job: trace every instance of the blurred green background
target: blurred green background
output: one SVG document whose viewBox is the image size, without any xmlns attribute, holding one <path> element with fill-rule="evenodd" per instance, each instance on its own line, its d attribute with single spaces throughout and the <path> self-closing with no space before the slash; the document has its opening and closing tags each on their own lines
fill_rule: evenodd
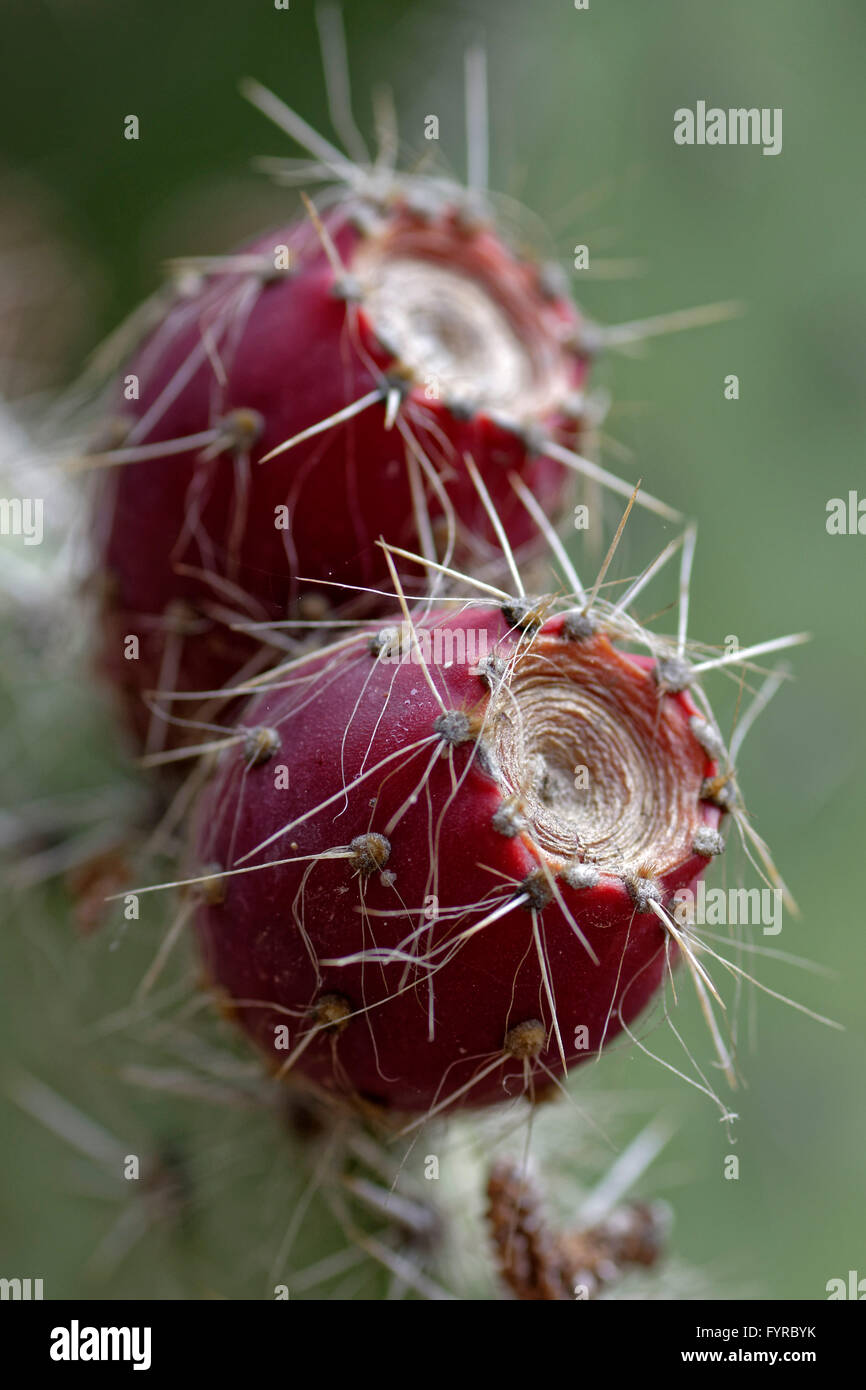
<svg viewBox="0 0 866 1390">
<path fill-rule="evenodd" d="M 616 398 L 607 431 L 635 452 L 633 464 L 607 453 L 605 462 L 701 520 L 689 631 L 711 644 L 735 633 L 742 644 L 806 628 L 816 639 L 790 658 L 795 675 L 748 738 L 740 771 L 749 806 L 803 910 L 768 944 L 832 968 L 837 978 L 805 975 L 771 959 L 756 966 L 765 982 L 846 1024 L 838 1034 L 762 996 L 733 1150 L 711 1104 L 632 1050 L 618 1049 L 597 1070 L 606 1089 L 652 1090 L 680 1124 L 658 1173 L 676 1210 L 675 1249 L 698 1267 L 724 1271 L 725 1293 L 821 1299 L 828 1279 L 866 1270 L 863 840 L 866 536 L 828 536 L 825 503 L 866 484 L 863 462 L 866 342 L 866 218 L 862 166 L 866 10 L 858 0 L 621 0 L 576 11 L 570 1 L 354 0 L 345 10 L 357 115 L 370 132 L 369 93 L 378 82 L 392 85 L 406 150 L 423 153 L 423 116 L 440 115 L 442 155 L 459 175 L 464 170 L 463 49 L 481 36 L 489 49 L 492 187 L 515 194 L 545 219 L 566 268 L 579 241 L 599 260 L 639 261 L 642 273 L 623 279 L 574 274 L 574 291 L 593 319 L 610 324 L 716 300 L 744 300 L 748 313 L 730 322 L 652 341 L 640 356 L 606 359 L 597 374 Z M 299 153 L 236 93 L 240 76 L 254 75 L 330 136 L 312 4 L 293 0 L 287 13 L 255 0 L 5 0 L 0 84 L 0 298 L 14 297 L 22 226 L 36 216 L 52 295 L 21 321 L 19 352 L 33 367 L 14 387 L 30 394 L 71 380 L 86 352 L 157 283 L 163 257 L 221 251 L 295 208 L 295 198 L 249 170 L 251 156 Z M 5 933 L 1 1060 L 30 1069 L 108 1124 L 117 1123 L 90 1041 L 77 1045 L 77 1005 L 98 983 L 100 1016 L 121 1003 L 141 964 L 97 939 L 75 943 L 60 890 L 17 902 Z M 54 1295 L 88 1293 L 81 1270 L 94 1245 L 92 1200 L 69 1187 L 68 1150 L 2 1099 L 1 1275 L 44 1273 Z M 122 764 L 86 688 L 72 691 L 62 670 L 31 680 L 4 652 L 3 711 L 12 742 L 3 754 L 5 804 L 116 781 Z M 673 111 L 704 99 L 709 105 L 784 108 L 783 153 L 771 159 L 755 148 L 678 148 L 673 142 Z M 152 1248 L 116 1288 L 143 1297 L 172 1295 L 171 1259 Z M 678 1027 L 705 1043 L 697 1007 L 684 987 Z M 126 114 L 140 116 L 140 141 L 122 139 Z M 740 1156 L 740 1180 L 722 1179 L 726 1153 Z M 739 375 L 740 400 L 724 400 L 726 374 Z M 170 1108 L 154 1112 L 169 1133 L 175 1121 Z"/>
</svg>

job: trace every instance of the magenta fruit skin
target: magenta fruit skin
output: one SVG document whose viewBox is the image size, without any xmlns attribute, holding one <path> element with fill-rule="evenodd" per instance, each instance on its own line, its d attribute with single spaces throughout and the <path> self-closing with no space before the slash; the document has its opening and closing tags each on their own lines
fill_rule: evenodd
<svg viewBox="0 0 866 1390">
<path fill-rule="evenodd" d="M 456 719 L 446 722 L 417 661 L 392 664 L 374 656 L 368 639 L 304 666 L 304 679 L 256 697 L 244 713 L 245 726 L 272 728 L 280 742 L 271 759 L 252 767 L 237 747 L 226 752 L 200 807 L 197 864 L 232 870 L 295 857 L 296 861 L 225 877 L 198 910 L 197 928 L 209 977 L 232 1014 L 279 1071 L 289 1052 L 275 1048 L 276 1028 L 287 1025 L 294 1071 L 335 1092 L 406 1112 L 428 1112 L 478 1077 L 452 1104 L 484 1107 L 531 1090 L 541 1092 L 564 1071 L 537 949 L 542 942 L 568 1067 L 593 1055 L 647 1006 L 676 951 L 643 891 L 667 903 L 678 888 L 693 887 L 709 861 L 692 847 L 698 829 L 719 826 L 720 809 L 699 798 L 719 766 L 695 740 L 688 721 L 697 711 L 688 693 L 661 692 L 649 658 L 625 656 L 600 635 L 582 643 L 565 639 L 562 616 L 547 619 L 528 650 L 541 652 L 541 675 L 561 660 L 603 711 L 612 709 L 625 730 L 658 728 L 657 744 L 639 745 L 683 822 L 671 830 L 657 878 L 648 859 L 630 877 L 602 864 L 592 886 L 570 887 L 565 872 L 569 858 L 541 852 L 528 831 L 509 824 L 493 721 L 484 727 L 493 695 L 472 661 L 430 661 L 430 675 Z M 468 608 L 457 617 L 418 620 L 420 633 L 440 631 L 485 633 L 491 651 L 510 659 L 524 639 L 498 609 Z M 540 889 L 537 938 L 528 906 L 518 905 L 450 951 L 436 948 L 482 920 L 529 881 Z M 412 961 L 314 964 L 399 945 L 441 966 L 431 977 Z M 475 732 L 463 742 L 444 743 L 415 802 L 397 817 L 431 759 L 436 721 L 459 741 L 461 712 Z M 552 868 L 558 891 L 599 960 L 594 964 L 538 869 L 541 858 Z M 539 1055 L 522 1056 L 509 1030 L 534 1022 L 544 1025 Z M 341 1027 L 322 1028 L 321 1000 L 344 1002 Z M 372 847 L 364 868 L 353 843 Z M 616 748 L 611 749 L 610 778 L 617 776 Z M 435 891 L 437 912 L 424 914 Z M 541 685 L 544 703 L 558 697 Z M 344 857 L 314 858 L 341 849 Z M 424 738 L 424 747 L 399 755 Z"/>
<path fill-rule="evenodd" d="M 424 526 L 442 555 L 448 543 L 441 488 L 457 521 L 453 561 L 464 565 L 494 554 L 495 535 L 464 460 L 468 453 L 479 469 L 514 548 L 537 546 L 537 530 L 508 478 L 515 472 L 554 521 L 569 494 L 567 469 L 538 450 L 547 436 L 574 447 L 580 426 L 565 404 L 584 383 L 588 359 L 575 347 L 580 320 L 571 302 L 544 293 L 539 268 L 512 255 L 489 227 L 465 227 L 453 210 L 422 219 L 401 206 L 390 210 L 377 231 L 367 233 L 344 206 L 327 213 L 323 223 L 349 278 L 331 263 L 314 225 L 307 218 L 257 240 L 241 254 L 262 260 L 264 272 L 221 270 L 171 307 L 123 373 L 139 381 L 139 399 L 118 401 L 128 448 L 194 437 L 225 422 L 225 436 L 208 446 L 105 469 L 96 505 L 100 566 L 104 579 L 102 669 L 120 690 L 132 723 L 142 738 L 152 717 L 140 692 L 159 688 L 218 691 L 261 651 L 259 637 L 233 630 L 231 623 L 296 618 L 304 593 L 347 611 L 380 611 L 381 598 L 303 581 L 325 580 L 373 590 L 391 587 L 380 538 L 417 553 L 421 545 L 402 424 L 408 426 L 439 481 L 435 487 L 416 459 L 412 466 L 426 495 Z M 521 419 L 504 425 L 492 408 L 461 409 L 451 398 L 428 399 L 430 383 L 380 341 L 363 301 L 355 299 L 352 267 L 387 267 L 407 258 L 423 267 L 448 268 L 483 290 L 510 323 L 536 391 Z M 261 464 L 268 452 L 386 383 L 400 387 L 400 421 L 388 423 L 384 401 Z M 123 638 L 133 632 L 141 641 L 138 661 L 123 660 Z M 266 273 L 281 246 L 288 248 L 290 270 Z M 417 592 L 426 576 L 410 565 Z"/>
</svg>

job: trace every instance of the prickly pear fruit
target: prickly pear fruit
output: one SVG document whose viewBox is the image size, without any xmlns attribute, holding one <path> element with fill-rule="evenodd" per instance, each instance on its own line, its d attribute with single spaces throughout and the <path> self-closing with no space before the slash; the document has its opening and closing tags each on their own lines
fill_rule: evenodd
<svg viewBox="0 0 866 1390">
<path fill-rule="evenodd" d="M 550 517 L 560 512 L 570 471 L 544 448 L 575 444 L 587 358 L 580 348 L 580 320 L 570 300 L 547 283 L 539 267 L 512 254 L 491 226 L 471 220 L 453 203 L 413 210 L 407 202 L 378 207 L 346 198 L 321 219 L 299 221 L 212 265 L 152 330 L 125 374 L 121 444 L 108 452 L 98 506 L 101 564 L 107 572 L 103 666 L 133 700 L 143 690 L 215 691 L 256 660 L 259 644 L 237 624 L 302 616 L 305 595 L 340 603 L 350 590 L 305 583 L 326 580 L 355 590 L 350 607 L 382 610 L 377 590 L 389 573 L 377 539 L 478 566 L 499 554 L 498 540 L 464 460 L 471 455 L 513 547 L 529 546 L 537 533 L 508 478 L 517 473 Z M 142 635 L 142 659 L 125 661 L 121 642 L 130 632 Z M 141 704 L 136 722 L 142 732 L 152 712 Z M 188 702 L 179 715 L 196 717 Z"/>
<path fill-rule="evenodd" d="M 245 710 L 246 746 L 229 749 L 199 811 L 198 870 L 210 887 L 197 919 L 207 969 L 241 1023 L 282 1073 L 295 1069 L 325 1087 L 408 1113 L 487 1104 L 542 1088 L 615 1036 L 652 998 L 676 949 L 665 908 L 676 890 L 693 886 L 718 848 L 721 807 L 702 797 L 719 767 L 700 739 L 702 724 L 688 691 L 671 692 L 650 657 L 626 655 L 586 612 L 552 612 L 553 604 L 519 600 L 502 608 L 466 605 L 438 617 L 419 610 L 411 626 L 361 632 L 283 674 Z"/>
</svg>

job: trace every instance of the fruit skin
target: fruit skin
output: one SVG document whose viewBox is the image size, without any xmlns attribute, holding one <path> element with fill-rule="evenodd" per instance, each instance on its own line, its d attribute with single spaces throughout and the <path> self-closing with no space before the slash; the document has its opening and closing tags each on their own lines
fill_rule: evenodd
<svg viewBox="0 0 866 1390">
<path fill-rule="evenodd" d="M 378 339 L 353 276 L 354 265 L 379 266 L 407 257 L 483 281 L 514 320 L 517 335 L 552 391 L 544 411 L 528 413 L 518 424 L 574 445 L 578 424 L 565 411 L 568 397 L 584 383 L 587 361 L 573 345 L 580 321 L 571 303 L 544 292 L 539 269 L 511 255 L 490 227 L 465 225 L 454 208 L 423 216 L 397 205 L 382 213 L 371 232 L 353 204 L 340 204 L 323 218 L 327 234 L 350 275 L 347 281 L 332 264 L 308 218 L 263 237 L 239 253 L 262 263 L 261 271 L 221 269 L 173 306 L 123 373 L 139 380 L 139 399 L 116 401 L 127 428 L 124 448 L 179 440 L 229 421 L 227 436 L 208 447 L 131 462 L 104 470 L 96 503 L 99 567 L 104 576 L 104 636 L 99 664 L 130 700 L 154 685 L 165 655 L 164 616 L 179 600 L 193 611 L 193 628 L 171 660 L 179 690 L 219 689 L 260 649 L 255 638 L 227 630 L 232 621 L 295 618 L 304 591 L 341 605 L 347 591 L 303 584 L 304 578 L 381 589 L 389 571 L 377 538 L 417 551 L 422 544 L 414 517 L 404 438 L 396 424 L 388 429 L 383 402 L 261 465 L 268 451 L 390 381 L 404 393 L 399 415 L 427 454 L 459 520 L 456 559 L 491 555 L 493 533 L 463 459 L 467 451 L 480 469 L 514 547 L 528 546 L 537 532 L 507 478 L 518 472 L 546 512 L 555 518 L 567 493 L 566 471 L 559 462 L 531 453 L 524 440 L 480 409 L 467 417 L 447 399 L 427 399 L 428 384 Z M 442 550 L 445 532 L 441 500 L 425 481 L 429 518 Z M 120 637 L 140 633 L 148 651 L 140 665 L 124 660 Z M 381 610 L 380 598 L 355 596 L 354 609 Z M 289 271 L 274 269 L 279 247 L 288 248 Z M 143 706 L 134 719 L 140 736 L 151 718 Z M 238 417 L 245 421 L 244 439 L 229 436 Z M 412 569 L 415 587 L 423 582 L 422 571 Z"/>
<path fill-rule="evenodd" d="M 493 824 L 504 797 L 491 768 L 489 730 L 436 758 L 422 794 L 392 828 L 388 822 L 418 785 L 435 744 L 429 741 L 410 759 L 391 754 L 431 735 L 440 710 L 417 662 L 388 663 L 374 657 L 363 642 L 310 665 L 303 685 L 258 696 L 245 713 L 244 724 L 271 726 L 281 738 L 272 762 L 249 770 L 234 749 L 227 754 L 199 810 L 198 864 L 244 867 L 297 856 L 298 862 L 222 878 L 222 902 L 199 907 L 198 932 L 209 975 L 227 1001 L 253 1001 L 260 1007 L 235 1006 L 237 1020 L 279 1068 L 289 1053 L 274 1048 L 277 1025 L 288 1025 L 291 1049 L 305 1043 L 295 1067 L 327 1088 L 352 1092 L 396 1110 L 418 1112 L 437 1106 L 492 1062 L 494 1068 L 457 1100 L 460 1105 L 488 1105 L 523 1092 L 527 1066 L 538 1090 L 563 1071 L 539 963 L 531 911 L 519 905 L 473 936 L 432 977 L 435 1036 L 429 1037 L 427 976 L 410 964 L 367 961 L 340 967 L 312 964 L 376 947 L 394 948 L 421 927 L 419 953 L 444 962 L 438 944 L 477 923 L 538 870 L 540 854 L 527 833 L 503 834 Z M 561 894 L 599 960 L 594 965 L 554 898 L 538 916 L 568 1064 L 583 1060 L 620 1031 L 617 1009 L 631 1021 L 658 990 L 665 967 L 665 931 L 645 901 L 640 912 L 621 876 L 603 871 L 595 887 L 571 888 L 561 873 L 568 860 L 548 856 Z M 694 819 L 659 883 L 663 900 L 695 883 L 709 861 L 690 849 L 694 827 L 719 824 L 720 810 L 699 800 L 702 781 L 718 767 L 696 742 L 687 723 L 696 710 L 688 694 L 659 694 L 649 659 L 621 655 L 600 635 L 583 645 L 563 638 L 563 617 L 551 617 L 534 641 L 599 665 L 608 683 L 657 713 L 681 763 L 674 771 L 694 801 Z M 511 658 L 523 639 L 498 609 L 471 608 L 438 621 L 419 619 L 418 631 L 485 632 L 492 650 Z M 473 661 L 430 666 L 448 707 L 482 717 L 492 697 Z M 391 848 L 382 872 L 360 872 L 350 858 L 309 860 L 370 833 L 385 835 Z M 533 1020 L 543 1021 L 547 1037 L 538 1061 L 502 1051 L 508 1030 Z M 317 1001 L 337 995 L 353 1012 L 338 1030 L 315 1032 Z M 344 795 L 339 790 L 385 759 L 390 760 Z M 425 925 L 432 893 L 440 913 Z M 589 1030 L 586 1045 L 574 1044 L 581 1024 Z M 482 900 L 505 879 L 515 886 Z M 465 907 L 456 924 L 447 910 Z"/>
</svg>

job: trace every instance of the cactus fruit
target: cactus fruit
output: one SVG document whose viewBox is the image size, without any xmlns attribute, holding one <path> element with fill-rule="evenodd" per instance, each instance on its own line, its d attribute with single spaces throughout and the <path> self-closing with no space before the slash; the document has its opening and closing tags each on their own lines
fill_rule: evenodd
<svg viewBox="0 0 866 1390">
<path fill-rule="evenodd" d="M 489 561 L 496 539 L 464 462 L 468 453 L 479 467 L 511 545 L 518 549 L 532 539 L 533 527 L 507 479 L 512 471 L 523 479 L 548 515 L 560 514 L 570 475 L 567 465 L 544 451 L 576 445 L 587 357 L 580 344 L 580 317 L 567 297 L 548 286 L 538 266 L 511 253 L 495 230 L 443 196 L 441 204 L 376 206 L 346 197 L 320 220 L 317 214 L 264 238 L 200 276 L 202 283 L 175 303 L 126 369 L 123 443 L 101 456 L 107 465 L 100 498 L 102 566 L 108 577 L 102 664 L 131 697 L 147 689 L 217 691 L 256 658 L 259 643 L 232 625 L 302 616 L 314 581 L 331 581 L 343 589 L 312 588 L 313 601 L 355 590 L 370 609 L 387 571 L 377 537 L 461 564 Z M 139 660 L 123 660 L 123 636 L 141 633 Z"/>
<path fill-rule="evenodd" d="M 672 945 L 664 911 L 676 890 L 692 887 L 720 846 L 720 807 L 703 798 L 720 767 L 696 735 L 702 723 L 688 691 L 672 692 L 660 680 L 661 663 L 619 651 L 591 614 L 523 600 L 494 607 L 467 605 L 441 618 L 420 613 L 401 629 L 369 630 L 285 673 L 244 712 L 247 740 L 229 751 L 202 808 L 198 853 L 214 888 L 198 911 L 208 969 L 243 1024 L 283 1073 L 291 1065 L 325 1086 L 407 1112 L 492 1104 L 529 1089 L 547 1089 L 565 1068 L 595 1053 L 642 1009 L 662 981 Z"/>
</svg>

